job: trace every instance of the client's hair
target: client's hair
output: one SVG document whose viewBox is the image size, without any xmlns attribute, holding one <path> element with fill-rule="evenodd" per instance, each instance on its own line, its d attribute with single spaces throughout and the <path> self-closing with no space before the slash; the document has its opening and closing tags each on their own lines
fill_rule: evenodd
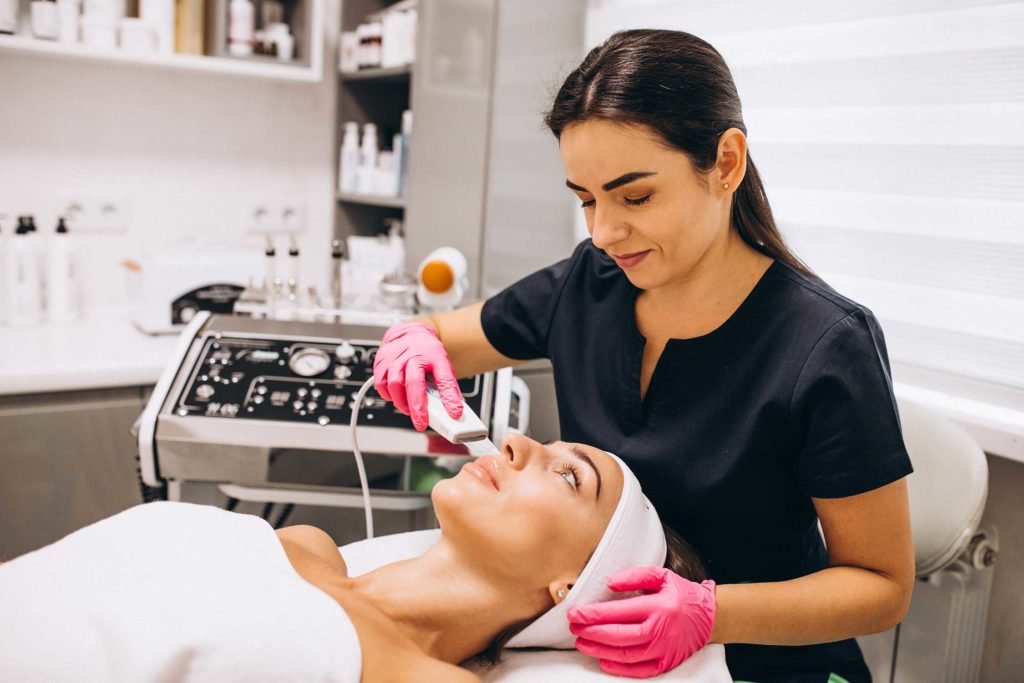
<svg viewBox="0 0 1024 683">
<path fill-rule="evenodd" d="M 666 539 L 667 551 L 666 561 L 664 566 L 680 576 L 692 581 L 699 582 L 704 581 L 707 577 L 705 568 L 696 550 L 674 531 L 667 526 L 662 524 Z M 528 619 L 508 627 L 498 634 L 485 650 L 475 655 L 472 659 L 489 666 L 493 666 L 500 662 L 501 656 L 506 645 L 511 639 L 529 625 L 535 619 Z"/>
</svg>

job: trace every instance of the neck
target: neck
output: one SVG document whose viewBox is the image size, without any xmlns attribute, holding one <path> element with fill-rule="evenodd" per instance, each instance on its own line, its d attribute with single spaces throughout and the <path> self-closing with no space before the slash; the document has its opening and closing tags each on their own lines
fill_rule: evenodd
<svg viewBox="0 0 1024 683">
<path fill-rule="evenodd" d="M 352 580 L 352 588 L 366 598 L 425 654 L 436 659 L 456 664 L 486 649 L 496 635 L 513 624 L 531 618 L 544 609 L 544 595 L 528 595 L 517 589 L 509 581 L 487 576 L 442 539 L 421 557 L 387 565 Z"/>
<path fill-rule="evenodd" d="M 681 308 L 694 312 L 694 317 L 698 317 L 697 312 L 705 312 L 712 316 L 718 311 L 732 308 L 747 296 L 773 261 L 770 257 L 754 249 L 743 240 L 735 229 L 727 229 L 720 240 L 713 243 L 687 273 L 658 287 L 642 292 L 642 296 L 652 311 L 663 311 L 673 319 Z"/>
</svg>

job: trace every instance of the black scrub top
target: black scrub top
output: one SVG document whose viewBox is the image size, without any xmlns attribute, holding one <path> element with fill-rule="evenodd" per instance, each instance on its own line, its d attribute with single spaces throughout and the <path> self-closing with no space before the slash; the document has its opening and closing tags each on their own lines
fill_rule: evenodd
<svg viewBox="0 0 1024 683">
<path fill-rule="evenodd" d="M 644 339 L 634 321 L 638 291 L 609 257 L 586 239 L 567 259 L 527 277 L 486 301 L 481 314 L 484 332 L 496 350 L 513 359 L 548 358 L 552 361 L 563 440 L 588 444 L 616 453 L 631 467 L 664 521 L 699 551 L 711 578 L 721 583 L 786 581 L 829 566 L 811 498 L 845 497 L 870 491 L 908 475 L 913 470 L 903 442 L 882 331 L 872 312 L 781 262 L 775 260 L 734 314 L 716 330 L 697 338 L 669 340 L 657 364 L 643 401 L 639 394 Z M 825 682 L 833 672 L 854 683 L 871 679 L 854 639 L 810 646 L 726 645 L 727 662 L 734 679 L 759 682 Z"/>
</svg>

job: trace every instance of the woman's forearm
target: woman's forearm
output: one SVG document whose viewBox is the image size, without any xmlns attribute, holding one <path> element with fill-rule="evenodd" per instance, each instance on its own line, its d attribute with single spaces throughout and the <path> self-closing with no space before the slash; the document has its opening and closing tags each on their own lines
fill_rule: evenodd
<svg viewBox="0 0 1024 683">
<path fill-rule="evenodd" d="M 779 645 L 802 645 L 829 642 L 886 630 L 894 626 L 903 618 L 909 605 L 910 590 L 894 579 L 874 571 L 853 567 L 831 567 L 809 575 L 784 582 L 719 585 L 716 590 L 717 612 L 710 642 Z"/>
</svg>

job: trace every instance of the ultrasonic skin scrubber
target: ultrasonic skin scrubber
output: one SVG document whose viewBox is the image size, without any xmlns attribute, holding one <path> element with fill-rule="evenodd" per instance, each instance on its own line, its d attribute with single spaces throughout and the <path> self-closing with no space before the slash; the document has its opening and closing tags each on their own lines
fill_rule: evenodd
<svg viewBox="0 0 1024 683">
<path fill-rule="evenodd" d="M 428 423 L 430 428 L 453 444 L 461 444 L 466 446 L 472 456 L 492 455 L 498 453 L 498 448 L 489 440 L 487 428 L 476 414 L 468 405 L 464 403 L 461 417 L 457 419 L 452 418 L 448 413 L 434 384 L 429 381 L 427 387 L 428 409 Z"/>
</svg>

